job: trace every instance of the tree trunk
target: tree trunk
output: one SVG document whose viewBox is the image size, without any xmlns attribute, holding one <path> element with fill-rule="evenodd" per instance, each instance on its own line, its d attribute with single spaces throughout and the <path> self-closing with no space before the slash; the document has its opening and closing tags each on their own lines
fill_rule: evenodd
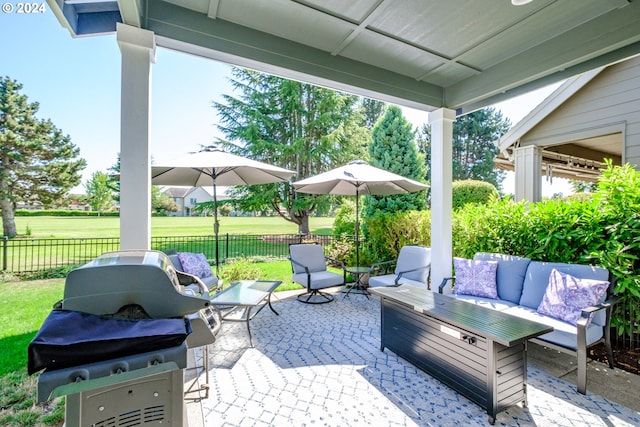
<svg viewBox="0 0 640 427">
<path fill-rule="evenodd" d="M 15 213 L 14 206 L 13 202 L 7 199 L 2 199 L 0 202 L 0 209 L 2 212 L 3 234 L 4 236 L 13 237 L 17 235 L 14 215 Z"/>
<path fill-rule="evenodd" d="M 304 235 L 310 234 L 309 233 L 309 216 L 305 214 L 304 216 L 299 217 L 300 221 L 298 226 L 299 228 L 299 234 Z"/>
</svg>

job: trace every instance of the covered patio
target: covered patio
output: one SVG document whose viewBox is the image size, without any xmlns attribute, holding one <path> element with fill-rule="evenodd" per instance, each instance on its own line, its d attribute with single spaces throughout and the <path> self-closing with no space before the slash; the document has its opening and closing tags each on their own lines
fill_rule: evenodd
<svg viewBox="0 0 640 427">
<path fill-rule="evenodd" d="M 380 308 L 377 296 L 370 299 L 355 295 L 344 299 L 340 294 L 332 305 L 312 306 L 298 303 L 293 294 L 284 293 L 275 305 L 281 316 L 275 316 L 267 310 L 255 318 L 252 325 L 254 348 L 250 347 L 245 328 L 238 324 L 224 324 L 216 342 L 210 346 L 210 391 L 207 399 L 189 401 L 187 407 L 191 425 L 220 426 L 362 426 L 384 425 L 393 426 L 428 426 L 489 425 L 486 412 L 480 407 L 388 350 L 380 351 Z M 531 344 L 527 385 L 528 407 L 514 406 L 498 414 L 495 425 L 512 426 L 640 426 L 640 407 L 629 408 L 613 401 L 640 387 L 640 377 L 605 369 L 605 365 L 590 362 L 589 391 L 586 395 L 577 394 L 571 374 L 557 370 L 556 364 L 572 370 L 565 360 L 555 363 L 553 358 L 563 356 Z M 197 350 L 196 357 L 200 360 L 202 352 Z M 206 380 L 203 373 L 198 380 Z"/>
<path fill-rule="evenodd" d="M 188 2 L 181 0 L 150 1 L 130 0 L 47 0 L 52 11 L 75 38 L 116 32 L 122 59 L 121 86 L 121 249 L 145 249 L 150 247 L 150 168 L 151 72 L 157 46 L 299 80 L 429 112 L 431 131 L 432 282 L 439 283 L 452 269 L 451 205 L 453 120 L 460 115 L 640 53 L 640 2 L 624 0 L 587 0 L 576 2 L 550 0 L 450 1 L 419 1 L 363 0 L 352 2 L 301 0 L 203 0 Z"/>
<path fill-rule="evenodd" d="M 52 10 L 74 38 L 115 32 L 122 57 L 121 86 L 121 249 L 146 249 L 150 247 L 150 169 L 151 72 L 158 46 L 430 112 L 431 134 L 431 211 L 432 283 L 438 283 L 452 271 L 452 130 L 455 117 L 640 53 L 640 2 L 623 0 L 585 0 L 578 2 L 548 0 L 520 1 L 421 1 L 361 0 L 353 2 L 300 0 L 103 1 L 47 0 Z M 211 351 L 210 398 L 189 404 L 189 413 L 207 426 L 276 425 L 381 425 L 423 426 L 487 424 L 486 412 L 389 351 L 379 351 L 379 307 L 377 299 L 338 298 L 338 303 L 313 308 L 290 300 L 279 304 L 280 317 L 262 313 L 253 322 L 255 348 L 248 347 L 248 338 L 241 326 L 226 325 Z M 596 394 L 579 395 L 573 385 L 532 366 L 529 370 L 529 408 L 513 407 L 497 415 L 499 425 L 640 425 L 640 414 Z"/>
</svg>

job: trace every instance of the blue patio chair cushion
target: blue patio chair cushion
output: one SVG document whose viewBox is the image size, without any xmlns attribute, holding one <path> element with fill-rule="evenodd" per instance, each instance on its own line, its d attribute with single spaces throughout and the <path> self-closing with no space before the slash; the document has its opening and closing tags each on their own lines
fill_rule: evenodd
<svg viewBox="0 0 640 427">
<path fill-rule="evenodd" d="M 422 283 L 426 285 L 429 275 L 431 259 L 431 249 L 423 246 L 406 245 L 402 247 L 398 256 L 395 272 L 396 275 L 404 271 L 419 269 L 402 275 L 402 277 L 413 281 Z"/>
<path fill-rule="evenodd" d="M 298 244 L 290 246 L 290 255 L 292 260 L 296 261 L 296 263 L 292 263 L 293 273 L 305 273 L 305 265 L 309 270 L 309 272 L 318 272 L 327 270 L 325 258 L 322 246 L 314 244 Z"/>
<path fill-rule="evenodd" d="M 311 283 L 307 284 L 308 277 L 306 273 L 296 273 L 292 275 L 292 280 L 294 283 L 298 283 L 312 290 L 325 288 L 344 284 L 344 275 L 339 274 L 328 271 L 318 271 L 310 274 Z"/>
</svg>

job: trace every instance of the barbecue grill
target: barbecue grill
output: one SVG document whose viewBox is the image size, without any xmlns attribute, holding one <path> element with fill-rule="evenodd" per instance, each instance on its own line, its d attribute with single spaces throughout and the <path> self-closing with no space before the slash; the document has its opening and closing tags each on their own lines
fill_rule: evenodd
<svg viewBox="0 0 640 427">
<path fill-rule="evenodd" d="M 187 425 L 184 407 L 184 370 L 187 364 L 187 349 L 212 344 L 220 327 L 219 321 L 209 306 L 208 289 L 198 278 L 175 270 L 169 258 L 163 252 L 143 250 L 107 252 L 87 264 L 70 272 L 66 278 L 63 300 L 56 305 L 29 346 L 29 374 L 43 370 L 38 379 L 38 402 L 66 395 L 65 422 L 67 427 L 82 426 L 118 426 Z"/>
</svg>

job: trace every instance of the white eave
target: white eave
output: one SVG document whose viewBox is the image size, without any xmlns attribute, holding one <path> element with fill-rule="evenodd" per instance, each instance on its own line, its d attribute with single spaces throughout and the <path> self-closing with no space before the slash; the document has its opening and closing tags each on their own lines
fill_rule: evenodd
<svg viewBox="0 0 640 427">
<path fill-rule="evenodd" d="M 607 67 L 600 67 L 568 79 L 560 86 L 539 104 L 528 114 L 499 139 L 496 144 L 504 157 L 510 157 L 506 150 L 515 144 L 526 134 L 582 88 Z"/>
</svg>

